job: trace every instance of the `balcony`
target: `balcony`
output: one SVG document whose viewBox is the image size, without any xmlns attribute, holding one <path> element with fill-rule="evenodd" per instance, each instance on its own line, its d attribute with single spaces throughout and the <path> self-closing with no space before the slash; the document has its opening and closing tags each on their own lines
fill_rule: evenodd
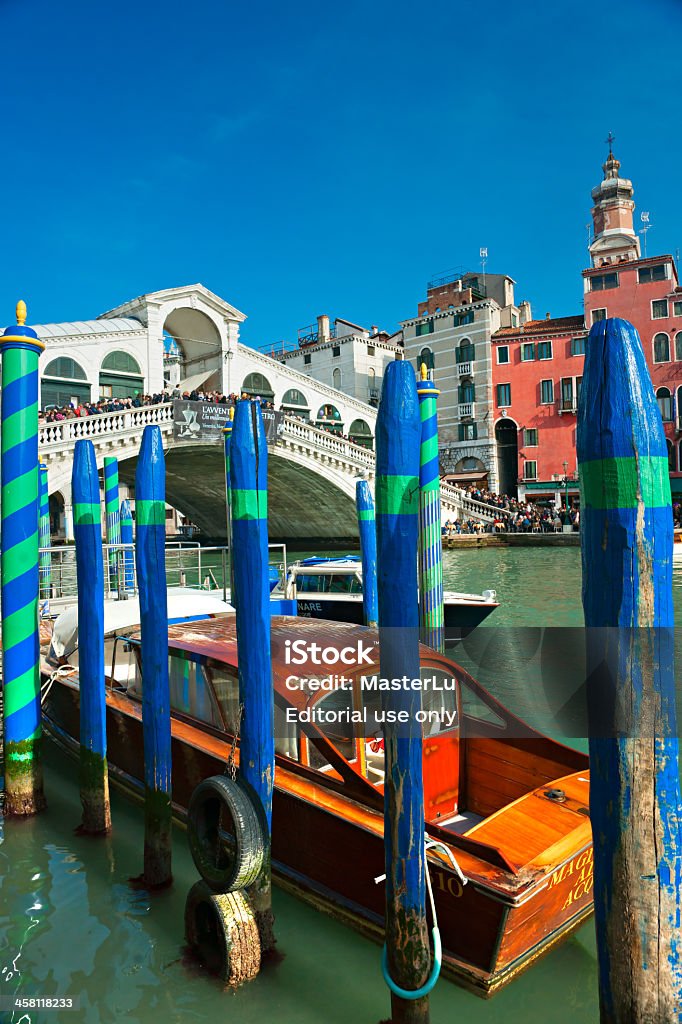
<svg viewBox="0 0 682 1024">
<path fill-rule="evenodd" d="M 573 398 L 563 398 L 558 400 L 557 405 L 557 411 L 559 415 L 568 414 L 577 415 L 577 401 Z"/>
<path fill-rule="evenodd" d="M 459 408 L 459 415 L 460 419 L 471 419 L 475 418 L 475 403 L 471 402 L 469 403 L 459 403 L 458 410 Z"/>
<path fill-rule="evenodd" d="M 471 375 L 472 371 L 472 366 L 470 362 L 463 362 L 458 364 L 457 369 L 459 377 L 467 376 Z"/>
</svg>

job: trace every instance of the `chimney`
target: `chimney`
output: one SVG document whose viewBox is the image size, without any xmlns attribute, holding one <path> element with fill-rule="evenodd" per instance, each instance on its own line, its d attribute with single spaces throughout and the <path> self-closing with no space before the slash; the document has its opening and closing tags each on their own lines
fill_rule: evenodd
<svg viewBox="0 0 682 1024">
<path fill-rule="evenodd" d="M 526 300 L 523 300 L 519 306 L 519 316 L 520 324 L 522 325 L 528 322 L 532 319 L 530 303 Z"/>
<path fill-rule="evenodd" d="M 372 325 L 371 328 L 371 336 L 374 337 L 378 334 L 378 330 L 379 330 L 377 325 Z"/>
<path fill-rule="evenodd" d="M 317 317 L 318 329 L 318 343 L 328 342 L 330 339 L 330 332 L 329 319 L 328 315 L 324 314 Z"/>
<path fill-rule="evenodd" d="M 551 314 L 548 312 L 546 312 L 545 317 L 546 321 L 547 320 L 551 319 Z"/>
</svg>

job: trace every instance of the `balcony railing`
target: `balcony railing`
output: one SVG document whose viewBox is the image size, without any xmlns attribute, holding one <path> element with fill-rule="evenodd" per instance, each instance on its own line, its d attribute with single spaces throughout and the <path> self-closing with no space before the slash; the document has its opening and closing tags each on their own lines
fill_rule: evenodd
<svg viewBox="0 0 682 1024">
<path fill-rule="evenodd" d="M 458 374 L 460 377 L 463 376 L 471 375 L 472 371 L 471 363 L 469 362 L 458 363 Z"/>
<path fill-rule="evenodd" d="M 466 418 L 475 418 L 475 403 L 471 402 L 469 403 L 459 403 L 459 417 L 463 419 Z"/>
<path fill-rule="evenodd" d="M 577 401 L 573 398 L 560 398 L 557 403 L 559 416 L 565 413 L 576 415 L 577 411 Z"/>
</svg>

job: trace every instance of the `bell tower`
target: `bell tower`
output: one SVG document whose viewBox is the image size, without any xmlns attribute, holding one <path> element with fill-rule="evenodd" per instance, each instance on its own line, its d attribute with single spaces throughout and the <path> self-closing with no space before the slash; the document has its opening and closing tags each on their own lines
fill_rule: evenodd
<svg viewBox="0 0 682 1024">
<path fill-rule="evenodd" d="M 640 258 L 640 242 L 633 224 L 633 213 L 635 205 L 632 199 L 633 191 L 632 181 L 619 177 L 620 163 L 613 155 L 612 144 L 615 138 L 610 132 L 607 141 L 609 148 L 607 160 L 602 167 L 604 174 L 603 180 L 591 193 L 594 205 L 592 211 L 594 230 L 594 238 L 589 247 L 594 267 L 606 266 Z"/>
</svg>

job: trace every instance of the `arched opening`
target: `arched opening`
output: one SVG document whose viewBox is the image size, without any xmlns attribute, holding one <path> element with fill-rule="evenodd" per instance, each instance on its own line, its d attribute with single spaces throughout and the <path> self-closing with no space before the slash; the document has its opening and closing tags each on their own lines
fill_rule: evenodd
<svg viewBox="0 0 682 1024">
<path fill-rule="evenodd" d="M 282 400 L 281 407 L 284 412 L 298 416 L 306 420 L 310 419 L 310 409 L 305 395 L 299 389 L 290 389 L 285 392 Z"/>
<path fill-rule="evenodd" d="M 41 408 L 45 409 L 90 401 L 91 393 L 91 386 L 83 369 L 73 358 L 63 356 L 55 359 L 48 363 L 43 373 L 41 383 Z"/>
<path fill-rule="evenodd" d="M 338 409 L 333 404 L 325 404 L 319 408 L 316 418 L 316 425 L 321 428 L 332 432 L 341 434 L 343 431 L 343 423 Z"/>
<path fill-rule="evenodd" d="M 369 449 L 373 449 L 373 439 L 371 429 L 365 420 L 359 418 L 352 421 L 349 430 L 349 439 L 354 443 L 360 445 Z"/>
<path fill-rule="evenodd" d="M 500 493 L 512 496 L 517 496 L 518 464 L 518 432 L 516 422 L 507 418 L 503 418 L 498 421 L 495 427 Z"/>
<path fill-rule="evenodd" d="M 675 337 L 675 359 L 682 362 L 682 331 L 678 331 Z"/>
<path fill-rule="evenodd" d="M 108 353 L 102 362 L 99 377 L 100 398 L 116 398 L 135 397 L 143 393 L 144 387 L 144 381 L 139 364 L 130 354 L 120 350 Z"/>
<path fill-rule="evenodd" d="M 339 390 L 341 389 L 342 377 L 341 369 L 337 367 L 338 368 L 334 368 L 332 378 L 332 384 L 335 389 Z"/>
<path fill-rule="evenodd" d="M 654 336 L 653 345 L 653 354 L 654 362 L 657 363 L 670 361 L 670 343 L 668 335 L 664 333 L 658 333 Z"/>
<path fill-rule="evenodd" d="M 242 395 L 261 398 L 265 402 L 271 402 L 274 397 L 274 393 L 267 378 L 261 372 L 252 372 L 246 376 L 242 383 L 241 390 Z"/>
<path fill-rule="evenodd" d="M 378 405 L 379 395 L 379 391 L 376 380 L 376 371 L 374 367 L 370 367 L 368 370 L 368 400 L 371 405 L 375 407 Z"/>
<path fill-rule="evenodd" d="M 190 391 L 201 388 L 205 390 L 232 390 L 230 378 L 230 359 L 227 360 L 227 382 L 223 387 L 222 378 L 223 362 L 220 335 L 217 327 L 210 317 L 201 311 L 190 307 L 178 307 L 168 314 L 163 326 L 164 342 L 164 349 L 170 348 L 169 342 L 171 338 L 176 344 L 180 370 L 177 382 L 182 389 Z"/>
<path fill-rule="evenodd" d="M 665 387 L 661 387 L 656 392 L 656 398 L 663 422 L 672 422 L 672 397 L 669 389 Z"/>
<path fill-rule="evenodd" d="M 59 492 L 49 495 L 48 503 L 49 507 L 50 529 L 51 541 L 53 544 L 56 539 L 64 539 L 65 535 L 64 508 L 64 500 L 63 495 Z"/>
<path fill-rule="evenodd" d="M 435 358 L 431 349 L 425 346 L 419 354 L 417 361 L 417 378 L 419 379 L 421 375 L 421 366 L 425 365 L 426 367 L 428 379 L 432 379 L 435 368 Z"/>
<path fill-rule="evenodd" d="M 465 364 L 469 364 L 473 362 L 475 358 L 475 348 L 470 339 L 465 337 L 466 338 L 462 338 L 456 351 L 456 361 L 458 365 Z"/>
<path fill-rule="evenodd" d="M 676 450 L 675 447 L 670 439 L 666 439 L 666 444 L 667 448 L 669 472 L 677 472 Z"/>
</svg>

